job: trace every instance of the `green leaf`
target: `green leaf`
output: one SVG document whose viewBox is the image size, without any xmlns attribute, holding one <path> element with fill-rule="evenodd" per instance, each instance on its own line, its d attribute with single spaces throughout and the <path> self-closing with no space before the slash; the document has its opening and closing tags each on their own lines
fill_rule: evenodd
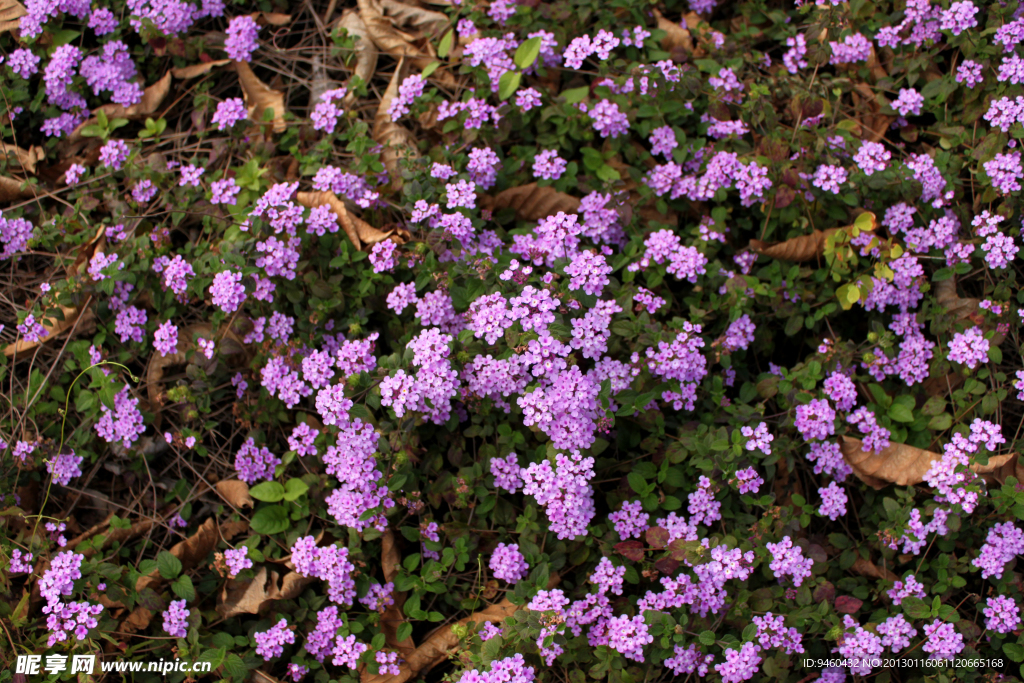
<svg viewBox="0 0 1024 683">
<path fill-rule="evenodd" d="M 195 590 L 191 578 L 187 575 L 182 575 L 171 584 L 172 591 L 180 598 L 190 601 L 195 600 Z"/>
<path fill-rule="evenodd" d="M 454 30 L 449 30 L 441 40 L 438 47 L 437 52 L 438 56 L 443 59 L 447 57 L 453 44 L 454 34 Z"/>
<path fill-rule="evenodd" d="M 627 477 L 627 480 L 631 488 L 637 493 L 642 495 L 646 491 L 647 483 L 644 477 L 640 474 L 636 472 L 630 472 Z"/>
<path fill-rule="evenodd" d="M 952 426 L 952 416 L 947 413 L 943 413 L 930 419 L 928 423 L 928 428 L 937 431 L 944 431 L 948 429 Z"/>
<path fill-rule="evenodd" d="M 182 565 L 180 560 L 168 551 L 161 551 L 158 555 L 156 560 L 157 568 L 161 577 L 168 580 L 176 578 L 182 572 Z"/>
<path fill-rule="evenodd" d="M 919 598 L 913 597 L 907 597 L 902 599 L 901 606 L 906 614 L 913 619 L 926 619 L 932 617 L 932 612 L 931 607 L 927 605 L 924 601 Z"/>
<path fill-rule="evenodd" d="M 268 502 L 277 502 L 285 498 L 285 487 L 277 482 L 270 481 L 268 482 L 262 482 L 251 488 L 249 492 L 251 497 L 257 500 Z"/>
<path fill-rule="evenodd" d="M 290 523 L 287 510 L 284 506 L 276 505 L 272 505 L 263 507 L 254 514 L 251 520 L 251 527 L 253 531 L 260 534 L 271 535 L 283 532 L 290 527 Z"/>
<path fill-rule="evenodd" d="M 502 75 L 499 81 L 499 98 L 505 100 L 515 93 L 520 84 L 521 78 L 521 73 L 517 71 L 509 71 Z"/>
<path fill-rule="evenodd" d="M 850 310 L 853 304 L 859 301 L 861 293 L 859 287 L 853 283 L 848 283 L 836 289 L 836 296 L 843 310 Z"/>
<path fill-rule="evenodd" d="M 713 631 L 708 630 L 700 632 L 699 639 L 702 644 L 706 646 L 712 646 L 715 642 L 715 635 Z"/>
<path fill-rule="evenodd" d="M 514 61 L 519 68 L 525 70 L 533 65 L 540 53 L 541 43 L 541 38 L 538 36 L 527 40 L 522 43 L 515 52 Z"/>
<path fill-rule="evenodd" d="M 898 422 L 908 423 L 914 421 L 913 409 L 902 403 L 896 402 L 888 409 L 888 416 Z"/>
<path fill-rule="evenodd" d="M 214 671 L 223 663 L 226 656 L 225 648 L 221 647 L 221 648 L 212 649 L 203 651 L 201 655 L 196 660 L 200 662 L 210 662 L 210 671 Z"/>
<path fill-rule="evenodd" d="M 91 125 L 84 126 L 80 132 L 83 137 L 104 137 L 106 134 L 106 129 L 96 124 L 89 124 Z"/>
<path fill-rule="evenodd" d="M 990 344 L 988 354 L 988 358 L 990 362 L 998 364 L 1002 362 L 1002 358 L 1003 358 L 1001 349 L 996 344 Z"/>
<path fill-rule="evenodd" d="M 595 173 L 599 179 L 607 182 L 621 179 L 621 176 L 619 172 L 610 166 L 606 165 L 602 165 Z"/>
<path fill-rule="evenodd" d="M 413 629 L 413 625 L 408 622 L 402 622 L 397 629 L 396 635 L 399 642 L 403 641 L 407 638 L 411 637 Z"/>
<path fill-rule="evenodd" d="M 309 486 L 300 479 L 293 478 L 288 480 L 284 486 L 285 491 L 283 495 L 284 500 L 289 501 L 294 501 L 309 490 Z"/>
<path fill-rule="evenodd" d="M 425 79 L 429 77 L 437 68 L 441 66 L 440 62 L 436 61 L 433 61 L 424 68 L 421 75 Z"/>
<path fill-rule="evenodd" d="M 574 104 L 580 102 L 587 96 L 590 90 L 589 86 L 582 86 L 581 87 L 565 90 L 561 94 L 567 104 Z"/>
<path fill-rule="evenodd" d="M 243 680 L 248 674 L 248 668 L 243 660 L 237 654 L 229 653 L 226 657 L 223 664 L 223 669 L 233 680 L 238 681 Z"/>
<path fill-rule="evenodd" d="M 1003 646 L 1003 651 L 1013 662 L 1024 662 L 1024 647 L 1015 643 L 1005 643 Z"/>
</svg>

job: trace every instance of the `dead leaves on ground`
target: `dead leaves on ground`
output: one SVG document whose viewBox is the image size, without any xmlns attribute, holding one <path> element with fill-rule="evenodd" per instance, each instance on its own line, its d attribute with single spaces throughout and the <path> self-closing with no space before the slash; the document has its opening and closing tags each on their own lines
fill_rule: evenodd
<svg viewBox="0 0 1024 683">
<path fill-rule="evenodd" d="M 780 243 L 771 244 L 755 239 L 750 241 L 749 248 L 756 253 L 779 260 L 797 262 L 807 261 L 821 256 L 824 252 L 827 237 L 840 231 L 850 232 L 854 225 L 849 225 L 823 230 L 815 230 L 810 234 L 793 238 Z M 870 217 L 870 227 L 860 227 L 861 230 L 875 231 L 878 224 L 875 214 L 867 212 Z"/>
<path fill-rule="evenodd" d="M 506 208 L 514 208 L 517 220 L 534 221 L 556 214 L 559 210 L 565 213 L 577 213 L 581 200 L 570 195 L 560 192 L 549 186 L 540 186 L 535 182 L 504 190 L 495 195 L 485 195 L 480 198 L 481 208 L 494 211 Z"/>
<path fill-rule="evenodd" d="M 338 221 L 357 250 L 364 250 L 363 246 L 371 246 L 386 239 L 390 239 L 400 245 L 409 240 L 409 233 L 400 227 L 386 231 L 378 230 L 359 218 L 349 213 L 345 205 L 332 191 L 317 191 L 315 192 L 298 192 L 295 199 L 303 206 L 310 209 L 323 205 L 329 205 L 337 217 Z"/>
<path fill-rule="evenodd" d="M 934 461 L 941 459 L 943 455 L 904 444 L 893 443 L 887 448 L 878 453 L 863 450 L 863 441 L 842 435 L 839 439 L 840 447 L 845 460 L 859 479 L 878 491 L 890 483 L 902 486 L 910 486 L 923 482 L 926 474 Z M 1017 455 L 1013 453 L 988 457 L 988 465 L 972 464 L 970 469 L 978 474 L 991 473 L 997 470 Z"/>
<path fill-rule="evenodd" d="M 883 567 L 879 567 L 872 562 L 859 556 L 849 570 L 855 574 L 869 578 L 880 579 L 893 582 L 899 580 L 899 576 L 893 572 Z"/>
<path fill-rule="evenodd" d="M 392 189 L 396 192 L 400 191 L 403 184 L 399 160 L 403 158 L 414 158 L 418 156 L 415 138 L 411 131 L 392 120 L 389 111 L 392 100 L 399 95 L 399 87 L 404 77 L 405 58 L 401 58 L 389 84 L 379 103 L 374 119 L 373 132 L 373 139 L 383 146 L 382 162 L 387 170 Z"/>
<path fill-rule="evenodd" d="M 262 608 L 276 601 L 292 599 L 300 595 L 304 587 L 313 581 L 315 577 L 303 576 L 293 571 L 282 576 L 277 572 L 268 570 L 262 565 L 252 580 L 247 581 L 229 580 L 222 589 L 215 609 L 221 617 L 226 619 L 241 614 L 258 614 Z"/>
<path fill-rule="evenodd" d="M 878 101 L 876 93 L 872 90 L 871 86 L 865 83 L 854 84 L 851 96 L 857 116 L 854 120 L 858 127 L 851 132 L 857 136 L 867 141 L 877 142 L 883 138 L 895 117 L 887 115 L 881 113 L 881 106 Z"/>
<path fill-rule="evenodd" d="M 228 502 L 236 508 L 252 508 L 254 503 L 252 498 L 249 493 L 249 487 L 245 482 L 236 479 L 218 481 L 215 486 L 218 493 Z"/>
<path fill-rule="evenodd" d="M 76 323 L 80 325 L 92 319 L 94 314 L 91 308 L 86 309 L 85 313 L 81 314 L 78 308 L 61 305 L 60 309 L 64 320 L 60 320 L 55 316 L 44 317 L 40 322 L 50 333 L 36 342 L 23 339 L 7 345 L 4 349 L 4 355 L 8 357 L 23 353 L 54 339 L 65 331 L 74 327 Z"/>
<path fill-rule="evenodd" d="M 0 142 L 0 156 L 6 160 L 8 165 L 18 167 L 30 173 L 35 173 L 37 163 L 45 159 L 46 154 L 42 147 L 33 145 L 27 150 L 15 145 L 3 142 Z"/>
<path fill-rule="evenodd" d="M 272 129 L 274 133 L 282 133 L 287 128 L 284 119 L 285 108 L 284 93 L 272 88 L 258 78 L 247 63 L 236 61 L 233 67 L 238 76 L 248 114 L 249 119 L 260 125 L 267 125 L 263 118 L 265 110 L 269 109 L 273 112 Z"/>
<path fill-rule="evenodd" d="M 359 13 L 370 38 L 380 50 L 399 60 L 405 57 L 409 64 L 420 71 L 424 69 L 437 58 L 430 40 L 441 36 L 425 35 L 412 35 L 399 29 L 395 23 L 410 22 L 401 26 L 420 32 L 426 27 L 436 25 L 436 21 L 423 12 L 416 12 L 405 10 L 397 14 L 396 8 L 400 3 L 385 4 L 387 0 L 358 0 Z M 449 86 L 456 84 L 454 77 L 444 69 L 438 69 L 431 77 L 439 82 Z M 396 12 L 393 16 L 386 16 L 387 11 Z"/>
<path fill-rule="evenodd" d="M 145 89 L 141 100 L 137 103 L 128 107 L 114 103 L 102 105 L 93 111 L 93 116 L 75 128 L 69 136 L 67 144 L 71 145 L 84 139 L 83 130 L 88 126 L 97 124 L 98 120 L 95 115 L 99 112 L 103 112 L 109 119 L 123 118 L 128 119 L 140 119 L 154 115 L 170 91 L 172 80 L 172 71 L 167 71 L 162 78 Z"/>
<path fill-rule="evenodd" d="M 400 673 L 396 675 L 380 674 L 374 675 L 364 671 L 361 677 L 361 683 L 405 683 L 427 672 L 447 659 L 448 652 L 458 644 L 459 638 L 452 630 L 452 626 L 445 626 L 438 629 L 406 657 L 405 661 L 400 667 Z M 459 620 L 457 624 L 461 626 L 473 622 L 479 625 L 485 622 L 500 622 L 523 607 L 515 605 L 506 598 L 501 601 L 481 611 Z M 559 583 L 560 577 L 552 574 L 546 588 L 551 589 Z"/>
<path fill-rule="evenodd" d="M 376 71 L 379 53 L 375 43 L 371 38 L 366 25 L 358 11 L 354 9 L 348 9 L 343 12 L 338 25 L 347 30 L 348 35 L 357 37 L 354 49 L 355 53 L 355 63 L 352 74 L 359 77 L 363 83 L 368 83 Z M 350 82 L 345 101 L 346 105 L 350 105 L 355 99 L 355 92 Z"/>
<path fill-rule="evenodd" d="M 28 14 L 27 10 L 22 3 L 17 0 L 0 0 L 0 33 L 8 32 L 20 27 L 20 18 Z"/>
<path fill-rule="evenodd" d="M 693 41 L 689 29 L 678 23 L 671 21 L 664 17 L 658 9 L 654 9 L 653 11 L 657 24 L 657 28 L 666 32 L 666 36 L 661 41 L 662 48 L 671 53 L 674 49 L 680 48 L 687 54 L 692 54 L 694 49 Z"/>
<path fill-rule="evenodd" d="M 182 80 L 188 80 L 208 73 L 215 68 L 231 64 L 232 59 L 222 59 L 220 60 L 214 60 L 206 62 L 202 62 L 184 67 L 180 67 L 172 68 L 170 72 L 174 78 Z"/>
<path fill-rule="evenodd" d="M 203 563 L 222 538 L 227 541 L 248 529 L 248 523 L 243 521 L 229 522 L 218 525 L 213 518 L 208 518 L 194 535 L 172 547 L 169 552 L 181 562 L 183 571 L 188 571 Z M 119 630 L 130 633 L 146 628 L 153 617 L 153 612 L 139 604 L 122 623 Z M 147 588 L 154 588 L 164 582 L 158 571 L 155 570 L 149 574 L 138 579 L 135 588 L 136 592 L 140 592 Z"/>
</svg>

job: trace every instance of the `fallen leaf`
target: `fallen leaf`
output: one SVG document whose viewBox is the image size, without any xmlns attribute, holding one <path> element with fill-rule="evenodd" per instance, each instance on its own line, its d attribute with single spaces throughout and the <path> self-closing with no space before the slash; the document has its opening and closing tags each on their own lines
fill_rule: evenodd
<svg viewBox="0 0 1024 683">
<path fill-rule="evenodd" d="M 984 473 L 982 476 L 991 486 L 993 482 L 997 483 L 1001 486 L 1005 483 L 1007 478 L 1011 476 L 1015 477 L 1018 481 L 1018 485 L 1024 483 L 1024 464 L 1016 454 L 1010 458 L 1000 467 L 989 473 Z"/>
<path fill-rule="evenodd" d="M 405 29 L 410 29 L 428 37 L 436 36 L 440 37 L 450 26 L 449 19 L 445 14 L 394 0 L 381 0 L 380 5 L 384 13 L 396 24 Z"/>
<path fill-rule="evenodd" d="M 171 366 L 184 364 L 187 359 L 187 352 L 193 348 L 193 335 L 197 334 L 201 337 L 208 339 L 212 338 L 212 326 L 206 323 L 198 323 L 179 330 L 178 339 L 175 352 L 165 355 L 152 354 L 146 373 L 146 383 L 150 408 L 154 415 L 154 421 L 155 427 L 159 428 L 162 421 L 162 402 L 160 398 L 162 391 L 162 382 L 166 369 Z"/>
<path fill-rule="evenodd" d="M 44 317 L 40 322 L 50 333 L 36 342 L 23 339 L 5 346 L 4 351 L 5 356 L 11 356 L 25 352 L 54 339 L 65 331 L 74 327 L 76 323 L 81 324 L 94 318 L 94 314 L 91 308 L 86 309 L 85 314 L 81 316 L 78 308 L 66 306 L 60 306 L 65 320 L 59 320 L 55 317 Z"/>
<path fill-rule="evenodd" d="M 35 173 L 37 163 L 45 159 L 45 151 L 40 146 L 32 146 L 27 150 L 12 144 L 0 142 L 0 156 L 6 159 L 9 164 L 13 164 L 31 173 Z"/>
<path fill-rule="evenodd" d="M 406 595 L 405 591 L 396 591 L 392 593 L 393 603 L 385 608 L 380 620 L 381 631 L 385 634 L 386 646 L 398 650 L 403 659 L 416 648 L 415 643 L 411 636 L 407 636 L 404 640 L 398 641 L 397 636 L 397 631 L 400 625 L 405 622 L 404 614 L 402 608 L 404 604 Z M 381 565 L 385 583 L 393 581 L 401 567 L 401 555 L 396 544 L 393 530 L 389 528 L 384 531 L 381 541 Z"/>
<path fill-rule="evenodd" d="M 250 526 L 244 521 L 233 521 L 218 525 L 213 518 L 208 518 L 201 526 L 194 535 L 175 545 L 168 551 L 181 562 L 184 573 L 204 562 L 221 538 L 226 541 L 247 530 Z M 138 605 L 121 624 L 119 630 L 131 633 L 146 628 L 152 619 L 153 613 L 149 608 Z M 135 588 L 136 592 L 141 592 L 147 588 L 152 590 L 164 582 L 158 571 L 155 570 L 149 574 L 138 579 Z"/>
<path fill-rule="evenodd" d="M 358 0 L 359 13 L 369 36 L 376 46 L 396 59 L 407 58 L 410 64 L 420 70 L 425 69 L 434 59 L 435 55 L 422 51 L 414 46 L 409 38 L 398 31 L 390 19 L 385 15 L 380 0 Z M 448 80 L 453 80 L 449 73 Z M 426 46 L 429 50 L 429 41 Z"/>
<path fill-rule="evenodd" d="M 222 589 L 215 610 L 225 619 L 242 614 L 258 614 L 263 607 L 275 601 L 296 598 L 305 586 L 314 581 L 315 577 L 303 576 L 293 571 L 282 576 L 276 572 L 269 571 L 262 565 L 253 579 L 247 581 L 229 580 Z"/>
<path fill-rule="evenodd" d="M 756 253 L 779 260 L 798 262 L 810 260 L 823 254 L 827 237 L 840 231 L 848 231 L 854 226 L 850 225 L 823 230 L 814 230 L 811 234 L 792 238 L 780 243 L 770 244 L 757 239 L 752 239 L 749 244 L 749 248 Z M 870 231 L 877 229 L 877 221 L 875 214 L 868 212 L 871 218 Z"/>
<path fill-rule="evenodd" d="M 954 277 L 933 284 L 936 302 L 943 307 L 956 323 L 964 323 L 979 324 L 985 322 L 976 315 L 980 307 L 980 300 L 976 298 L 962 298 L 957 294 L 956 281 Z M 997 331 L 990 340 L 990 344 L 1000 346 L 1005 339 L 1005 335 Z"/>
<path fill-rule="evenodd" d="M 357 217 L 349 213 L 344 204 L 333 192 L 325 191 L 316 192 L 297 192 L 296 199 L 303 207 L 312 208 L 327 204 L 337 216 L 339 222 L 352 243 L 357 249 L 362 250 L 362 245 L 371 245 L 389 238 L 399 244 L 404 244 L 409 238 L 408 232 L 402 229 L 394 229 L 385 232 L 371 226 Z"/>
<path fill-rule="evenodd" d="M 253 677 L 252 679 L 253 683 L 280 683 L 279 679 L 277 679 L 270 675 L 258 669 L 253 672 Z"/>
<path fill-rule="evenodd" d="M 271 129 L 276 133 L 282 133 L 287 128 L 284 120 L 285 106 L 283 93 L 270 87 L 258 78 L 246 62 L 234 61 L 234 69 L 238 75 L 248 113 L 249 119 L 261 125 L 265 125 L 263 116 L 266 109 L 271 109 L 274 116 Z"/>
<path fill-rule="evenodd" d="M 651 527 L 646 530 L 645 536 L 648 544 L 654 549 L 659 549 L 663 548 L 668 544 L 669 534 L 666 529 L 659 527 Z"/>
<path fill-rule="evenodd" d="M 878 566 L 872 562 L 859 556 L 849 570 L 855 574 L 870 578 L 883 579 L 887 581 L 895 581 L 899 579 L 898 575 L 887 569 Z"/>
<path fill-rule="evenodd" d="M 0 202 L 11 202 L 37 196 L 37 188 L 23 180 L 4 176 L 0 176 Z"/>
<path fill-rule="evenodd" d="M 628 559 L 634 562 L 639 562 L 643 560 L 644 554 L 642 542 L 635 540 L 628 540 L 617 543 L 613 549 L 619 554 Z"/>
<path fill-rule="evenodd" d="M 237 508 L 253 507 L 253 500 L 250 495 L 248 485 L 243 481 L 236 479 L 222 480 L 216 483 L 216 489 L 219 494 L 232 505 Z"/>
<path fill-rule="evenodd" d="M 862 441 L 851 437 L 839 436 L 839 442 L 844 458 L 858 478 L 877 490 L 884 488 L 887 484 L 892 483 L 901 486 L 910 486 L 923 482 L 926 474 L 934 461 L 941 459 L 943 455 L 902 444 L 892 443 L 889 447 L 877 453 L 862 450 Z M 988 464 L 984 466 L 973 462 L 970 469 L 978 474 L 994 472 L 1016 454 L 1011 453 L 1002 455 L 990 456 Z"/>
<path fill-rule="evenodd" d="M 449 651 L 458 644 L 459 638 L 452 630 L 452 626 L 439 628 L 411 653 L 400 666 L 400 673 L 395 675 L 383 674 L 374 675 L 364 671 L 361 676 L 361 683 L 404 683 L 429 671 L 435 666 L 447 660 Z M 479 628 L 483 623 L 500 622 L 525 606 L 516 606 L 506 598 L 480 612 L 474 613 L 458 621 L 458 626 L 474 622 Z M 560 578 L 556 573 L 550 577 L 547 587 L 549 590 L 559 584 Z"/>
<path fill-rule="evenodd" d="M 881 114 L 881 109 L 875 93 L 868 84 L 864 83 L 854 84 L 851 96 L 855 110 L 859 116 L 856 120 L 861 126 L 860 135 L 862 139 L 877 142 L 883 138 L 888 130 L 889 126 L 895 117 Z"/>
<path fill-rule="evenodd" d="M 183 80 L 191 79 L 208 73 L 215 68 L 227 65 L 231 63 L 232 59 L 222 59 L 220 60 L 214 60 L 207 62 L 202 62 L 184 67 L 172 68 L 170 72 L 174 77 Z"/>
<path fill-rule="evenodd" d="M 78 552 L 87 558 L 91 557 L 98 552 L 109 547 L 116 542 L 120 543 L 145 533 L 155 524 L 153 519 L 145 519 L 134 523 L 128 528 L 120 528 L 110 529 L 109 525 L 114 514 L 110 513 L 102 522 L 92 527 L 69 541 L 67 545 L 67 550 L 72 550 L 78 547 L 81 543 L 102 533 L 104 538 L 100 545 L 91 545 Z"/>
<path fill-rule="evenodd" d="M 860 609 L 863 604 L 862 600 L 849 596 L 840 596 L 836 598 L 834 606 L 835 610 L 839 613 L 846 614 L 854 614 Z"/>
<path fill-rule="evenodd" d="M 353 70 L 353 76 L 359 76 L 363 83 L 369 83 L 376 69 L 379 54 L 376 46 L 369 34 L 366 26 L 357 10 L 353 9 L 347 9 L 343 13 L 337 25 L 346 29 L 348 34 L 357 38 L 354 49 L 355 53 L 355 64 Z M 355 98 L 354 88 L 350 81 L 348 88 L 349 91 L 344 100 L 346 104 L 351 104 Z"/>
<path fill-rule="evenodd" d="M 94 114 L 101 111 L 110 119 L 122 118 L 133 119 L 140 119 L 155 114 L 170 90 L 172 79 L 172 71 L 167 71 L 162 78 L 145 89 L 141 100 L 137 103 L 128 107 L 112 103 L 103 105 L 92 111 Z M 79 141 L 83 138 L 82 131 L 86 126 L 98 124 L 98 119 L 93 116 L 77 126 L 68 137 L 68 145 Z"/>
<path fill-rule="evenodd" d="M 373 139 L 383 146 L 382 161 L 388 172 L 391 186 L 396 192 L 400 190 L 403 184 L 399 160 L 406 157 L 415 158 L 419 156 L 416 150 L 415 138 L 409 130 L 392 120 L 389 111 L 392 100 L 399 95 L 399 87 L 404 77 L 404 58 L 401 58 L 388 86 L 380 101 L 374 120 Z"/>
<path fill-rule="evenodd" d="M 666 36 L 661 40 L 661 47 L 667 51 L 670 51 L 678 47 L 683 49 L 688 53 L 692 53 L 694 48 L 693 41 L 689 29 L 675 22 L 670 21 L 665 17 L 656 8 L 653 10 L 657 23 L 657 28 L 666 32 Z"/>
<path fill-rule="evenodd" d="M 24 16 L 28 13 L 24 5 L 16 0 L 0 0 L 0 33 L 11 31 L 20 27 L 20 18 Z"/>
<path fill-rule="evenodd" d="M 517 220 L 535 221 L 560 212 L 575 213 L 579 210 L 580 200 L 565 193 L 560 192 L 549 186 L 540 187 L 535 182 L 503 190 L 496 195 L 485 195 L 480 198 L 480 204 L 483 209 L 494 211 L 506 208 L 514 208 Z"/>
<path fill-rule="evenodd" d="M 292 15 L 283 13 L 256 11 L 250 15 L 256 22 L 262 26 L 274 26 L 278 27 L 285 26 L 292 21 Z"/>
</svg>

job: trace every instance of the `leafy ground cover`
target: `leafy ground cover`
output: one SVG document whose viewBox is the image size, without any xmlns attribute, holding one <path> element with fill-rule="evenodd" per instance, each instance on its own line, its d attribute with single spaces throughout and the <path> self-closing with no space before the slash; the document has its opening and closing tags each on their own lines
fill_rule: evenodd
<svg viewBox="0 0 1024 683">
<path fill-rule="evenodd" d="M 1024 387 L 1019 331 L 1024 317 L 1019 271 L 1024 14 L 1014 2 L 667 2 L 358 0 L 285 4 L 171 0 L 3 0 L 0 4 L 1 229 L 4 415 L 0 423 L 0 621 L 7 681 L 19 655 L 44 654 L 51 679 L 86 679 L 57 663 L 78 653 L 137 663 L 176 658 L 210 663 L 209 675 L 137 673 L 136 680 L 570 682 L 755 681 L 998 681 L 1024 675 L 1019 556 L 1024 553 L 1024 468 L 1018 457 Z"/>
</svg>

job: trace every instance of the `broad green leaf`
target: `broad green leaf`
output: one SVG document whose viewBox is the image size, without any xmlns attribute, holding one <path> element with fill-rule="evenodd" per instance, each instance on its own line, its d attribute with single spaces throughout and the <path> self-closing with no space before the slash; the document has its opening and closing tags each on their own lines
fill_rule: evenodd
<svg viewBox="0 0 1024 683">
<path fill-rule="evenodd" d="M 168 580 L 176 578 L 182 572 L 182 564 L 180 560 L 168 551 L 161 551 L 158 555 L 156 560 L 157 568 L 161 577 Z"/>
<path fill-rule="evenodd" d="M 516 71 L 509 71 L 502 75 L 499 81 L 499 99 L 506 100 L 517 91 L 521 81 L 521 73 Z"/>
<path fill-rule="evenodd" d="M 262 482 L 249 489 L 250 496 L 255 499 L 266 502 L 277 502 L 285 498 L 285 487 L 277 482 L 270 481 Z"/>
<path fill-rule="evenodd" d="M 293 478 L 287 481 L 285 485 L 285 491 L 283 495 L 284 500 L 289 501 L 294 501 L 309 490 L 309 486 L 300 479 Z"/>
<path fill-rule="evenodd" d="M 560 94 L 568 104 L 574 104 L 582 101 L 588 94 L 590 90 L 589 86 L 583 86 L 571 89 L 564 91 Z"/>
<path fill-rule="evenodd" d="M 437 68 L 441 66 L 440 62 L 436 61 L 433 61 L 424 68 L 421 75 L 425 79 L 429 77 Z"/>
<path fill-rule="evenodd" d="M 195 600 L 195 590 L 191 578 L 187 575 L 181 575 L 171 585 L 172 591 L 180 598 L 190 601 Z"/>
<path fill-rule="evenodd" d="M 453 44 L 454 36 L 454 30 L 449 30 L 441 40 L 438 47 L 437 52 L 438 56 L 443 59 L 447 57 Z"/>
<path fill-rule="evenodd" d="M 517 49 L 514 58 L 515 64 L 521 69 L 525 70 L 533 65 L 540 53 L 541 43 L 541 38 L 538 36 L 524 41 Z"/>
<path fill-rule="evenodd" d="M 278 505 L 264 506 L 254 514 L 251 520 L 251 527 L 253 531 L 260 534 L 271 535 L 283 532 L 290 527 L 289 515 L 285 507 Z"/>
</svg>

